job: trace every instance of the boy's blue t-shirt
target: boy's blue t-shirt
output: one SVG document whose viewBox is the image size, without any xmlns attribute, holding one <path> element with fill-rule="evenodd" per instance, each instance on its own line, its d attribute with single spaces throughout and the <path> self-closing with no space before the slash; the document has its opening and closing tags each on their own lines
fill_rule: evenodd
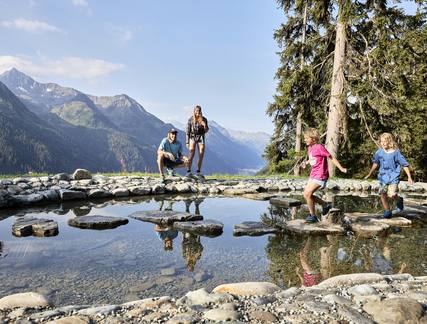
<svg viewBox="0 0 427 324">
<path fill-rule="evenodd" d="M 172 153 L 176 159 L 179 159 L 182 154 L 182 143 L 177 140 L 176 139 L 175 143 L 171 143 L 168 139 L 169 138 L 164 138 L 161 142 L 158 149 L 167 152 Z"/>
<path fill-rule="evenodd" d="M 399 183 L 399 179 L 401 170 L 401 166 L 405 167 L 409 166 L 409 164 L 397 148 L 395 151 L 388 153 L 383 150 L 385 149 L 379 148 L 374 155 L 372 162 L 379 165 L 379 169 L 378 178 L 381 184 L 395 184 Z"/>
</svg>

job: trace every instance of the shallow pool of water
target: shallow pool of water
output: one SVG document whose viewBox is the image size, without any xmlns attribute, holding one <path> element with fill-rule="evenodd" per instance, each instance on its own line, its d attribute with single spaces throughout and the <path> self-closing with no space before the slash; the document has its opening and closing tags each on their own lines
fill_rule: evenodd
<svg viewBox="0 0 427 324">
<path fill-rule="evenodd" d="M 168 295 L 179 297 L 188 291 L 203 287 L 210 289 L 225 282 L 256 281 L 271 281 L 283 287 L 314 284 L 331 276 L 348 273 L 361 272 L 395 273 L 401 271 L 415 275 L 427 275 L 427 231 L 421 222 L 410 228 L 394 228 L 384 235 L 371 239 L 364 239 L 354 236 L 307 237 L 292 235 L 270 235 L 258 237 L 233 237 L 233 226 L 244 221 L 253 221 L 304 217 L 306 211 L 302 208 L 287 209 L 270 206 L 269 201 L 257 201 L 240 198 L 205 198 L 188 196 L 184 197 L 159 197 L 97 203 L 80 202 L 45 207 L 41 210 L 23 210 L 6 214 L 0 219 L 0 297 L 24 291 L 36 291 L 49 295 L 56 305 L 100 303 L 118 303 L 151 296 Z M 134 211 L 168 209 L 200 213 L 206 219 L 216 219 L 224 224 L 223 235 L 213 238 L 195 236 L 172 231 L 160 233 L 153 224 L 131 219 L 127 225 L 108 230 L 87 230 L 70 227 L 67 223 L 69 218 L 84 215 L 130 216 Z M 14 237 L 11 233 L 11 227 L 15 219 L 23 214 L 56 220 L 59 225 L 59 235 L 52 237 Z M 377 196 L 362 197 L 346 196 L 333 196 L 334 206 L 347 211 L 379 211 L 381 207 Z M 167 236 L 172 239 L 172 246 L 164 241 Z"/>
</svg>

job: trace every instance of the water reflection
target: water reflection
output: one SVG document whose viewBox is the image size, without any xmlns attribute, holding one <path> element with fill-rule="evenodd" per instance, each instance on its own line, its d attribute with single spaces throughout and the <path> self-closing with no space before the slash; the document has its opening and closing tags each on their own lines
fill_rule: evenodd
<svg viewBox="0 0 427 324">
<path fill-rule="evenodd" d="M 182 255 L 185 261 L 189 272 L 193 272 L 197 261 L 202 257 L 203 246 L 201 242 L 200 236 L 188 233 L 183 233 L 182 250 Z"/>
<path fill-rule="evenodd" d="M 0 241 L 0 257 L 3 257 L 4 251 L 4 245 L 3 241 Z"/>
<path fill-rule="evenodd" d="M 157 232 L 158 236 L 163 242 L 163 247 L 165 251 L 172 251 L 173 249 L 173 241 L 178 235 L 178 231 L 169 226 L 165 226 L 155 225 L 155 231 Z"/>
</svg>

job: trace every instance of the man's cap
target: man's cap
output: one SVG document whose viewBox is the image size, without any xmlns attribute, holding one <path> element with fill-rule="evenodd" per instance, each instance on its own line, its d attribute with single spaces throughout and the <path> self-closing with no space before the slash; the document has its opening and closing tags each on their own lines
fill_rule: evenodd
<svg viewBox="0 0 427 324">
<path fill-rule="evenodd" d="M 175 128 L 171 128 L 168 133 L 178 133 L 178 132 Z"/>
</svg>

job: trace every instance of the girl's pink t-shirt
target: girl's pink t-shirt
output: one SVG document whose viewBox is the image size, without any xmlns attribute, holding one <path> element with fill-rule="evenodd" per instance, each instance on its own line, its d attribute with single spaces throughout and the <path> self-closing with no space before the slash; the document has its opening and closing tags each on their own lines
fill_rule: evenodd
<svg viewBox="0 0 427 324">
<path fill-rule="evenodd" d="M 309 158 L 308 162 L 310 163 L 311 167 L 310 178 L 321 180 L 327 180 L 329 176 L 328 169 L 328 164 L 327 160 L 331 155 L 322 144 L 315 144 L 308 147 L 308 154 Z"/>
</svg>

